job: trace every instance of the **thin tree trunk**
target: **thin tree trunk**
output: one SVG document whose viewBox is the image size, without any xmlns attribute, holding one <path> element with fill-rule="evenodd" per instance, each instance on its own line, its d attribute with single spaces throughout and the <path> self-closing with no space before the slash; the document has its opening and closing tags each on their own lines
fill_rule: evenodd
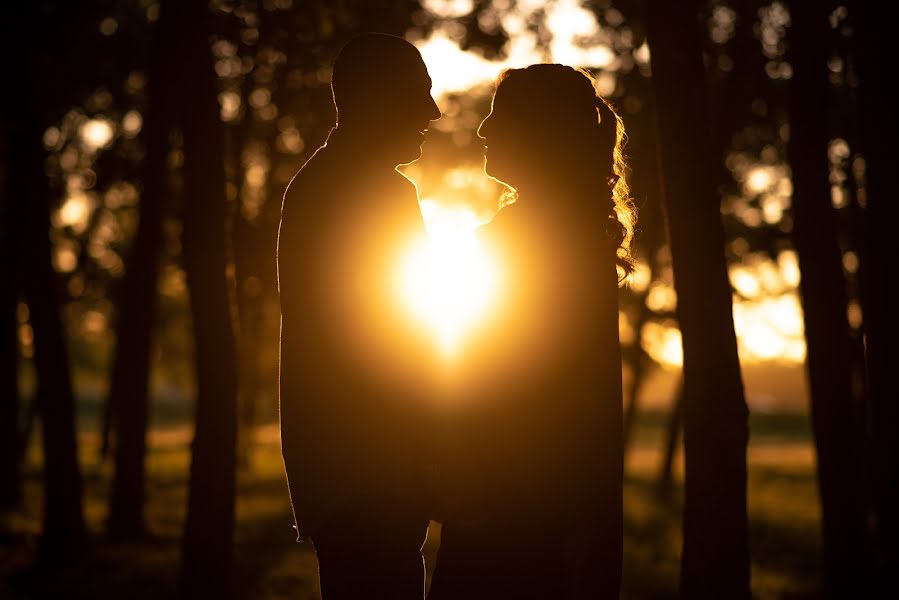
<svg viewBox="0 0 899 600">
<path fill-rule="evenodd" d="M 645 7 L 658 119 L 660 159 L 670 233 L 678 316 L 683 338 L 684 368 L 684 436 L 686 469 L 681 596 L 687 598 L 713 598 L 746 599 L 750 598 L 746 497 L 747 407 L 745 403 L 732 315 L 732 299 L 724 253 L 724 234 L 715 180 L 711 177 L 720 154 L 710 143 L 698 2 L 694 1 L 674 3 L 663 0 L 647 0 Z"/>
<path fill-rule="evenodd" d="M 642 338 L 644 326 L 652 316 L 652 312 L 646 304 L 646 300 L 653 277 L 659 273 L 660 262 L 658 256 L 662 236 L 656 235 L 651 238 L 648 266 L 650 273 L 650 281 L 645 292 L 641 293 L 639 297 L 640 306 L 637 319 L 634 328 L 634 341 L 629 353 L 631 357 L 632 378 L 626 395 L 627 405 L 624 411 L 623 426 L 623 450 L 625 457 L 630 446 L 636 422 L 639 416 L 639 395 L 645 381 L 649 374 L 650 359 L 642 347 Z M 651 225 L 656 225 L 659 219 L 651 220 Z M 642 220 L 643 212 L 641 212 L 641 223 L 645 227 L 645 221 Z"/>
<path fill-rule="evenodd" d="M 196 430 L 193 446 L 187 519 L 184 532 L 181 581 L 182 591 L 186 597 L 227 597 L 231 574 L 236 478 L 237 399 L 238 392 L 233 274 L 227 263 L 226 240 L 226 204 L 223 144 L 224 133 L 216 98 L 216 85 L 208 41 L 211 30 L 211 15 L 205 3 L 169 2 L 162 10 L 171 10 L 179 25 L 180 81 L 185 91 L 182 104 L 181 123 L 184 136 L 184 257 L 194 330 L 197 391 L 196 412 Z"/>
<path fill-rule="evenodd" d="M 249 98 L 253 83 L 252 72 L 245 74 L 241 87 L 241 104 L 245 110 L 241 122 L 230 130 L 233 145 L 232 152 L 234 158 L 235 184 L 237 191 L 237 207 L 233 227 L 234 264 L 237 289 L 237 306 L 240 324 L 239 355 L 240 389 L 239 393 L 238 460 L 242 467 L 249 466 L 252 448 L 260 380 L 259 356 L 260 344 L 259 332 L 262 318 L 262 273 L 266 258 L 262 241 L 265 232 L 261 225 L 263 214 L 248 220 L 241 209 L 244 200 L 243 195 L 247 179 L 247 169 L 243 162 L 243 154 L 251 139 L 253 119 Z M 245 45 L 242 50 L 249 53 L 251 46 Z M 262 31 L 263 21 L 260 25 L 260 36 Z"/>
<path fill-rule="evenodd" d="M 683 385 L 682 383 L 678 385 L 677 393 L 673 399 L 666 434 L 664 452 L 659 474 L 657 489 L 660 496 L 666 497 L 670 494 L 672 480 L 674 460 L 679 444 L 681 432 L 683 428 L 683 408 L 684 402 Z"/>
<path fill-rule="evenodd" d="M 801 274 L 800 289 L 804 311 L 812 421 L 818 460 L 818 479 L 821 499 L 827 597 L 844 598 L 855 596 L 865 578 L 866 519 L 861 439 L 861 415 L 852 390 L 852 343 L 847 316 L 847 291 L 837 237 L 836 215 L 831 203 L 827 152 L 829 115 L 828 48 L 828 7 L 797 1 L 791 5 L 790 51 L 789 59 L 794 71 L 790 86 L 790 137 L 788 155 L 792 171 L 794 228 L 793 233 Z"/>
<path fill-rule="evenodd" d="M 238 305 L 240 328 L 240 358 L 239 430 L 240 436 L 239 458 L 242 466 L 250 466 L 257 411 L 257 399 L 260 387 L 259 353 L 261 346 L 259 333 L 262 323 L 261 274 L 243 274 L 247 276 L 240 279 Z M 245 245 L 239 247 L 239 251 L 259 252 L 261 244 L 257 243 L 260 232 L 258 226 L 244 222 L 244 226 L 254 230 L 245 234 L 253 237 L 253 246 Z"/>
<path fill-rule="evenodd" d="M 764 70 L 765 60 L 760 43 L 755 33 L 755 27 L 759 20 L 758 13 L 761 0 L 741 0 L 729 4 L 734 11 L 735 19 L 733 37 L 725 45 L 725 52 L 732 62 L 731 71 L 724 73 L 718 71 L 719 76 L 712 86 L 711 121 L 713 146 L 720 155 L 714 175 L 718 184 L 724 188 L 733 186 L 734 180 L 731 171 L 724 160 L 740 130 L 754 123 L 758 124 L 759 116 L 753 113 L 753 104 L 758 100 L 767 100 L 766 86 L 770 80 Z"/>
<path fill-rule="evenodd" d="M 168 134 L 171 128 L 169 78 L 170 64 L 166 42 L 171 28 L 169 14 L 163 14 L 157 26 L 155 49 L 149 83 L 149 108 L 145 119 L 146 153 L 142 170 L 143 189 L 139 209 L 140 220 L 122 290 L 120 313 L 117 326 L 118 342 L 108 402 L 115 425 L 115 472 L 110 497 L 110 510 L 107 526 L 109 534 L 116 538 L 135 538 L 146 534 L 144 518 L 146 431 L 148 426 L 150 353 L 158 299 L 157 284 L 166 194 L 166 161 L 168 146 Z"/>
<path fill-rule="evenodd" d="M 895 71 L 884 63 L 884 57 L 894 55 L 898 44 L 891 20 L 886 18 L 878 6 L 859 1 L 850 5 L 855 18 L 862 122 L 863 152 L 866 163 L 865 204 L 868 214 L 862 269 L 862 293 L 868 389 L 873 458 L 872 476 L 874 489 L 876 573 L 878 587 L 886 597 L 899 594 L 899 509 L 899 436 L 896 432 L 899 416 L 894 370 L 899 362 L 896 343 L 899 338 L 899 313 L 894 305 L 893 278 L 899 253 L 896 248 L 895 227 L 899 221 L 894 180 L 896 166 L 899 162 L 899 127 L 894 116 L 899 100 Z"/>
<path fill-rule="evenodd" d="M 643 305 L 640 310 L 635 329 L 635 340 L 634 347 L 630 349 L 632 373 L 631 381 L 625 396 L 627 402 L 623 415 L 623 430 L 622 447 L 625 455 L 631 446 L 634 433 L 635 424 L 639 415 L 639 395 L 647 373 L 647 363 L 650 359 L 646 357 L 641 345 L 642 341 L 642 328 L 648 317 L 649 309 Z"/>
</svg>

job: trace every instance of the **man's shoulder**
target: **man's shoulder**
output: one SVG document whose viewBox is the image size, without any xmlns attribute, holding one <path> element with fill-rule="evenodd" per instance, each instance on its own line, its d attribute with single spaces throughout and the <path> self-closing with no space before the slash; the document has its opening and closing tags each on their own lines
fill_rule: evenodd
<svg viewBox="0 0 899 600">
<path fill-rule="evenodd" d="M 333 209 L 346 194 L 346 174 L 341 172 L 338 164 L 327 150 L 325 145 L 311 156 L 294 176 L 286 188 L 282 199 L 281 214 L 281 227 L 287 226 L 292 229 L 298 227 L 304 228 L 303 224 L 317 223 L 325 216 L 323 212 Z"/>
<path fill-rule="evenodd" d="M 285 201 L 289 198 L 293 198 L 311 193 L 317 193 L 326 192 L 328 180 L 336 176 L 327 152 L 324 145 L 316 151 L 301 167 L 289 183 L 285 192 Z"/>
<path fill-rule="evenodd" d="M 398 200 L 403 205 L 417 205 L 419 197 L 417 185 L 403 173 L 395 169 L 359 170 L 341 160 L 341 156 L 329 151 L 327 146 L 322 146 L 297 172 L 285 190 L 282 206 L 282 220 L 290 213 L 303 216 L 304 220 L 309 217 L 309 212 L 330 211 L 345 211 L 351 206 L 362 208 L 369 206 L 386 206 L 379 200 L 386 197 L 394 199 L 387 206 Z"/>
</svg>

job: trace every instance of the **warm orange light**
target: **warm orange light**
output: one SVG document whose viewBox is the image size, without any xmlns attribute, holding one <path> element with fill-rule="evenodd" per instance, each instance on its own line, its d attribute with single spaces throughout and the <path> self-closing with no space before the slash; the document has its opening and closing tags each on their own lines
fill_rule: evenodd
<svg viewBox="0 0 899 600">
<path fill-rule="evenodd" d="M 778 362 L 784 364 L 801 364 L 805 359 L 804 325 L 800 300 L 797 289 L 799 278 L 798 262 L 794 250 L 780 252 L 775 262 L 765 255 L 756 254 L 745 257 L 743 263 L 730 265 L 729 272 L 731 283 L 736 293 L 733 300 L 733 315 L 741 361 L 745 363 Z M 648 322 L 642 330 L 642 346 L 658 363 L 673 367 L 681 366 L 683 358 L 680 333 L 674 321 Z M 675 310 L 676 295 L 670 284 L 660 281 L 654 284 L 646 298 L 647 305 L 654 310 Z"/>
<path fill-rule="evenodd" d="M 610 44 L 602 39 L 601 28 L 596 16 L 586 0 L 543 0 L 513 3 L 494 3 L 490 18 L 495 19 L 510 36 L 509 42 L 504 46 L 501 59 L 488 59 L 473 49 L 463 49 L 459 36 L 445 26 L 438 26 L 425 38 L 413 41 L 420 51 L 433 81 L 432 92 L 439 100 L 454 92 L 467 92 L 479 85 L 492 85 L 498 75 L 507 68 L 520 68 L 534 63 L 553 62 L 608 71 L 616 68 L 616 55 Z M 471 13 L 474 4 L 467 0 L 454 0 L 446 3 L 433 0 L 422 3 L 423 8 L 441 20 Z M 552 35 L 548 48 L 543 46 L 537 36 L 527 31 L 528 23 L 540 20 Z M 601 76 L 599 86 L 609 94 L 614 87 L 614 80 Z M 648 60 L 648 48 L 635 57 L 644 63 Z"/>
<path fill-rule="evenodd" d="M 399 289 L 402 301 L 410 312 L 433 333 L 437 345 L 444 357 L 453 357 L 467 333 L 485 317 L 496 296 L 499 273 L 494 259 L 487 253 L 475 234 L 475 230 L 481 223 L 472 211 L 464 207 L 446 208 L 432 201 L 425 200 L 421 202 L 422 211 L 429 237 L 409 250 L 400 268 Z"/>
<path fill-rule="evenodd" d="M 87 226 L 89 218 L 94 207 L 92 199 L 85 193 L 81 191 L 76 191 L 68 196 L 57 211 L 55 217 L 55 223 L 59 226 L 64 226 L 71 227 L 77 233 L 83 232 Z"/>
<path fill-rule="evenodd" d="M 94 151 L 105 147 L 110 144 L 114 135 L 114 128 L 109 120 L 102 118 L 96 118 L 87 121 L 81 125 L 80 134 L 83 142 L 90 150 Z"/>
</svg>

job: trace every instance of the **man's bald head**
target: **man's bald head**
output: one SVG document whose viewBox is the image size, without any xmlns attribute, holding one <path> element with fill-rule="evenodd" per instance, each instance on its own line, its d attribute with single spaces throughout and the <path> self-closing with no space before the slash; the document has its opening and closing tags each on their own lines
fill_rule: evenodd
<svg viewBox="0 0 899 600">
<path fill-rule="evenodd" d="M 338 111 L 353 111 L 359 103 L 364 103 L 371 95 L 397 89 L 398 85 L 405 87 L 412 78 L 426 70 L 418 50 L 412 44 L 401 38 L 387 34 L 375 33 L 366 33 L 351 39 L 339 52 L 334 63 L 332 75 L 332 91 Z"/>
<path fill-rule="evenodd" d="M 338 53 L 333 66 L 331 87 L 338 116 L 338 129 L 349 129 L 388 141 L 392 138 L 407 138 L 405 145 L 420 147 L 420 131 L 427 129 L 429 121 L 440 118 L 440 113 L 430 94 L 431 81 L 426 67 L 417 48 L 403 38 L 381 33 L 366 33 L 353 38 Z M 421 150 L 409 150 L 402 159 L 414 160 Z"/>
</svg>

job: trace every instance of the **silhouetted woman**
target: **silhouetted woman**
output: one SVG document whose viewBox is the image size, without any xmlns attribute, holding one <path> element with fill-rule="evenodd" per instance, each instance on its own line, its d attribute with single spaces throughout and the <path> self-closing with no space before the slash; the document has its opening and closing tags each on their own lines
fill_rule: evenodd
<svg viewBox="0 0 899 600">
<path fill-rule="evenodd" d="M 632 268 L 628 252 L 634 216 L 628 195 L 622 149 L 624 134 L 622 122 L 609 104 L 595 93 L 593 79 L 585 72 L 561 65 L 545 64 L 505 72 L 499 79 L 491 112 L 477 131 L 486 141 L 486 173 L 511 188 L 494 220 L 480 231 L 482 241 L 495 256 L 501 271 L 499 310 L 464 348 L 458 396 L 465 405 L 455 426 L 453 459 L 442 466 L 449 500 L 431 595 L 432 600 L 490 598 L 617 598 L 620 583 L 622 531 L 621 366 L 618 333 L 617 285 Z"/>
</svg>

